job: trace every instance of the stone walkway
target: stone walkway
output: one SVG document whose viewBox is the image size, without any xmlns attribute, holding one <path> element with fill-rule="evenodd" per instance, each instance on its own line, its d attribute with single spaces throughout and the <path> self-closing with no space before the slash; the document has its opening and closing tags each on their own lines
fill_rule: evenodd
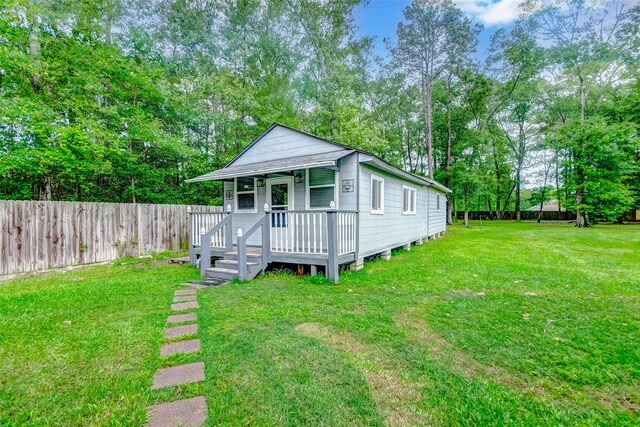
<svg viewBox="0 0 640 427">
<path fill-rule="evenodd" d="M 207 419 L 207 407 L 204 395 L 192 398 L 182 399 L 150 406 L 147 408 L 149 419 L 146 425 L 150 427 L 201 426 Z M 174 354 L 199 352 L 201 347 L 200 339 L 192 337 L 198 333 L 198 324 L 189 322 L 196 322 L 198 315 L 194 312 L 174 314 L 168 317 L 167 322 L 173 325 L 166 328 L 164 335 L 165 339 L 190 338 L 164 343 L 160 350 L 161 356 L 168 356 Z M 153 379 L 152 389 L 158 389 L 203 381 L 205 377 L 204 362 L 196 362 L 159 369 Z M 200 308 L 197 300 L 196 289 L 175 290 L 173 303 L 171 307 L 172 311 L 180 311 Z M 175 325 L 185 322 L 185 324 Z"/>
</svg>

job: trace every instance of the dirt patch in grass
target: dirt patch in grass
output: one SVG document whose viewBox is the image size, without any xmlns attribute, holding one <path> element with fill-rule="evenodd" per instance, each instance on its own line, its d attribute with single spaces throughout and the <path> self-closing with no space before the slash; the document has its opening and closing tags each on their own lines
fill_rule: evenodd
<svg viewBox="0 0 640 427">
<path fill-rule="evenodd" d="M 574 387 L 564 382 L 552 379 L 541 379 L 527 378 L 512 373 L 506 369 L 498 366 L 483 364 L 463 352 L 458 350 L 430 326 L 427 320 L 417 318 L 413 309 L 396 318 L 396 324 L 407 331 L 409 337 L 428 348 L 433 357 L 466 378 L 485 378 L 502 385 L 517 389 L 524 393 L 546 400 L 558 402 L 587 404 L 595 404 L 602 409 L 610 410 L 614 404 L 620 409 L 631 412 L 638 412 L 637 393 L 632 387 L 620 385 L 608 385 L 601 388 L 587 387 Z"/>
<path fill-rule="evenodd" d="M 460 290 L 452 290 L 449 292 L 456 295 L 465 296 L 484 296 L 486 292 L 475 292 L 471 290 L 467 289 L 464 289 Z"/>
<path fill-rule="evenodd" d="M 304 323 L 296 326 L 295 331 L 319 340 L 337 350 L 348 353 L 350 359 L 363 374 L 369 384 L 373 398 L 382 412 L 390 426 L 420 425 L 431 424 L 433 418 L 416 407 L 416 405 L 421 399 L 419 384 L 403 379 L 397 366 L 392 361 L 380 354 L 378 350 L 360 341 L 351 334 L 332 330 L 327 327 L 317 323 Z"/>
<path fill-rule="evenodd" d="M 511 374 L 505 369 L 500 367 L 489 365 L 484 365 L 462 352 L 458 351 L 438 333 L 431 328 L 427 321 L 422 319 L 416 320 L 410 312 L 397 317 L 397 324 L 408 331 L 410 336 L 414 339 L 427 346 L 433 355 L 438 359 L 447 361 L 453 369 L 468 378 L 472 378 L 480 376 L 485 376 L 499 383 L 516 387 L 537 394 L 541 391 L 542 387 L 531 382 L 523 380 Z"/>
</svg>

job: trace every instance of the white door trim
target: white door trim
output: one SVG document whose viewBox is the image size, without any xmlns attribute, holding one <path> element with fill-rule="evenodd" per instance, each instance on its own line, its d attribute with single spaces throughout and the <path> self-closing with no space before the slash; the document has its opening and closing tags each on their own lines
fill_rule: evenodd
<svg viewBox="0 0 640 427">
<path fill-rule="evenodd" d="M 277 177 L 275 178 L 270 178 L 266 179 L 266 195 L 265 199 L 269 204 L 269 208 L 272 209 L 272 199 L 271 188 L 273 184 L 280 184 L 284 183 L 288 184 L 288 199 L 287 210 L 294 210 L 294 181 L 293 177 Z"/>
</svg>

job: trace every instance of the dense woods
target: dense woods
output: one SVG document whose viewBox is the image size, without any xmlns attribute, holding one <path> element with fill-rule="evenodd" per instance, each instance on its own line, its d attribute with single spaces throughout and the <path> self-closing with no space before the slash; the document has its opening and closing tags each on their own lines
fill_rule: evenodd
<svg viewBox="0 0 640 427">
<path fill-rule="evenodd" d="M 201 204 L 220 204 L 221 188 L 217 183 L 184 184 L 183 180 L 223 166 L 275 120 L 371 152 L 393 164 L 440 181 L 453 189 L 449 202 L 450 210 L 490 210 L 499 218 L 505 210 L 520 210 L 544 200 L 557 199 L 561 208 L 578 211 L 578 226 L 597 220 L 619 220 L 626 210 L 640 207 L 640 69 L 640 8 L 619 3 L 575 0 L 528 1 L 519 22 L 494 34 L 488 54 L 479 59 L 475 52 L 482 27 L 471 22 L 450 0 L 414 1 L 405 10 L 403 22 L 398 24 L 396 41 L 387 41 L 387 58 L 376 58 L 371 38 L 358 36 L 354 12 L 359 0 L 234 0 L 98 0 L 94 1 L 6 0 L 0 12 L 0 199 L 24 199 Z"/>
</svg>

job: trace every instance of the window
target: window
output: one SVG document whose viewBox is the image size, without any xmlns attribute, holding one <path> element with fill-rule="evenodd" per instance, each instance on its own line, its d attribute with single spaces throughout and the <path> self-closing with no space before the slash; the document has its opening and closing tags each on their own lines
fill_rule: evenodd
<svg viewBox="0 0 640 427">
<path fill-rule="evenodd" d="M 437 193 L 436 198 L 437 204 L 436 202 L 437 207 L 437 211 L 441 210 L 440 209 L 440 194 L 438 194 Z"/>
<path fill-rule="evenodd" d="M 403 214 L 408 215 L 416 215 L 417 190 L 415 188 L 407 186 L 403 186 Z"/>
<path fill-rule="evenodd" d="M 256 212 L 256 187 L 254 178 L 246 177 L 240 177 L 235 179 L 236 199 L 236 212 Z"/>
<path fill-rule="evenodd" d="M 307 170 L 307 190 L 308 209 L 329 209 L 332 201 L 335 202 L 337 208 L 336 185 L 336 173 L 334 170 L 323 168 L 313 168 Z"/>
<path fill-rule="evenodd" d="M 371 214 L 384 214 L 384 181 L 382 178 L 372 175 L 371 178 Z"/>
</svg>

